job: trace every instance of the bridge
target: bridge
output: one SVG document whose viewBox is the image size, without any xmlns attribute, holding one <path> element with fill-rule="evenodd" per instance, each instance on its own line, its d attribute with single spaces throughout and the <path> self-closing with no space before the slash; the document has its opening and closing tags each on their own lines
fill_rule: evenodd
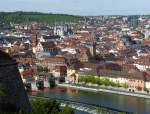
<svg viewBox="0 0 150 114">
<path fill-rule="evenodd" d="M 60 106 L 63 107 L 67 106 L 67 105 L 72 108 L 79 111 L 86 112 L 90 114 L 133 114 L 133 113 L 120 110 L 116 109 L 103 106 L 89 103 L 81 102 L 79 102 L 71 100 L 59 99 L 55 99 L 58 100 L 60 102 Z M 48 97 L 34 96 L 30 96 L 30 98 L 36 98 L 47 99 L 51 99 Z"/>
</svg>

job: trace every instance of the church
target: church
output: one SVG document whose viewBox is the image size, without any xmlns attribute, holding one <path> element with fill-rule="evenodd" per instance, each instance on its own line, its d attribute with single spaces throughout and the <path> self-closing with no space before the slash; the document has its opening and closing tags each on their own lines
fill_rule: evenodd
<svg viewBox="0 0 150 114">
<path fill-rule="evenodd" d="M 42 42 L 41 43 L 38 39 L 38 37 L 36 33 L 33 33 L 32 36 L 32 49 L 34 54 L 38 57 L 50 57 L 58 55 L 57 54 L 57 48 L 54 41 Z"/>
</svg>

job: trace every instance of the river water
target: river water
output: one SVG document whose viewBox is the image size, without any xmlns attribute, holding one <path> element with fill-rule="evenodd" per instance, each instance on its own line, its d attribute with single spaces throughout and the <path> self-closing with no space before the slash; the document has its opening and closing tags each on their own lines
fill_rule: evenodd
<svg viewBox="0 0 150 114">
<path fill-rule="evenodd" d="M 57 87 L 56 88 L 50 89 L 48 89 L 48 88 L 42 91 L 34 92 L 32 92 L 32 95 L 42 96 L 46 97 L 62 99 L 69 100 L 77 101 L 81 102 L 94 104 L 108 107 L 112 108 L 129 112 L 140 114 L 150 114 L 150 99 L 147 99 L 135 97 L 122 95 L 108 93 L 100 92 L 94 92 L 84 91 L 76 89 L 69 88 Z M 79 114 L 83 114 L 85 113 L 79 112 L 77 113 Z"/>
</svg>

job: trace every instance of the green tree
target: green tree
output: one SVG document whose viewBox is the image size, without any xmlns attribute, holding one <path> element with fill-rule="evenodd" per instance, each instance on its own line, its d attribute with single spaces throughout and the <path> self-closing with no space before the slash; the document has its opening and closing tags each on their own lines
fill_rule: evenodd
<svg viewBox="0 0 150 114">
<path fill-rule="evenodd" d="M 122 85 L 118 82 L 114 82 L 107 78 L 101 78 L 97 77 L 97 78 L 93 76 L 87 75 L 86 76 L 82 75 L 84 76 L 79 76 L 78 81 L 81 82 L 89 83 L 101 85 L 109 86 L 118 87 L 122 87 L 126 86 L 127 88 L 127 85 L 122 84 Z"/>
<path fill-rule="evenodd" d="M 0 96 L 4 96 L 4 94 L 5 96 L 4 91 L 1 84 L 0 85 Z"/>
<path fill-rule="evenodd" d="M 41 99 L 34 99 L 30 100 L 32 110 L 32 114 L 75 114 L 73 109 L 67 106 L 63 109 L 60 108 L 60 103 L 54 99 L 45 99 L 47 100 Z"/>
<path fill-rule="evenodd" d="M 58 114 L 58 113 L 60 110 L 59 104 L 56 100 L 50 99 L 49 100 L 37 99 L 36 100 L 34 99 L 30 101 L 32 109 L 32 114 Z"/>
</svg>

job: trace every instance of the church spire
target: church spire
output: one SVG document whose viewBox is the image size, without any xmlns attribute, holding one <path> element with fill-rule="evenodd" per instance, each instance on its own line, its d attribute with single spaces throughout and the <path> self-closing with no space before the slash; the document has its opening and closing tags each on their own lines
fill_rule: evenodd
<svg viewBox="0 0 150 114">
<path fill-rule="evenodd" d="M 36 30 L 36 28 L 33 24 L 32 27 L 32 39 L 31 37 L 32 41 L 32 47 L 36 47 L 38 43 L 38 38 Z"/>
</svg>

